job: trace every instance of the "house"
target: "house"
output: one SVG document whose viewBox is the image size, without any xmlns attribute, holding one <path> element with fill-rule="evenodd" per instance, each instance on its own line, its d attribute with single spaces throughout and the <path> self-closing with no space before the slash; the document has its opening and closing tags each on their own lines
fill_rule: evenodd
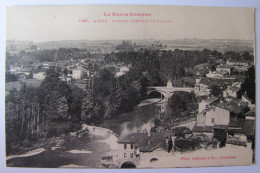
<svg viewBox="0 0 260 173">
<path fill-rule="evenodd" d="M 129 67 L 125 66 L 124 66 L 122 67 L 121 67 L 119 72 L 116 73 L 116 77 L 119 77 L 123 75 L 127 72 L 129 71 Z"/>
<path fill-rule="evenodd" d="M 229 111 L 231 116 L 233 117 L 237 116 L 235 117 L 244 117 L 244 113 L 248 111 L 248 104 L 240 100 L 241 99 L 232 98 L 230 101 L 226 102 L 218 103 L 217 106 L 227 110 Z"/>
<path fill-rule="evenodd" d="M 248 103 L 248 107 L 250 108 L 254 108 L 256 106 L 251 102 L 253 102 L 252 99 L 251 99 L 248 97 L 246 91 L 242 96 L 241 100 L 244 102 Z"/>
<path fill-rule="evenodd" d="M 210 90 L 208 84 L 201 83 L 201 78 L 197 78 L 196 80 L 196 84 L 194 86 L 194 92 L 196 96 L 208 96 L 211 92 L 211 88 Z"/>
<path fill-rule="evenodd" d="M 75 79 L 81 79 L 83 72 L 83 70 L 79 68 L 75 68 L 77 69 L 73 69 L 72 72 L 72 78 Z"/>
<path fill-rule="evenodd" d="M 131 163 L 133 167 L 138 167 L 141 161 L 149 160 L 150 165 L 152 167 L 153 163 L 159 160 L 168 156 L 173 146 L 172 138 L 170 134 L 171 133 L 162 132 L 159 132 L 155 133 L 134 133 L 121 138 L 117 142 L 117 149 L 115 153 L 114 152 L 113 160 L 114 164 L 118 166 L 119 167 L 129 167 L 130 162 Z M 146 164 L 146 166 L 150 166 L 147 163 Z"/>
<path fill-rule="evenodd" d="M 249 111 L 244 114 L 245 115 L 245 119 L 254 120 L 255 120 L 256 113 L 255 108 Z"/>
<path fill-rule="evenodd" d="M 206 77 L 211 78 L 217 78 L 221 79 L 224 75 L 225 74 L 219 73 L 216 71 L 213 72 L 211 71 L 210 70 L 208 74 L 206 74 Z"/>
<path fill-rule="evenodd" d="M 39 73 L 34 73 L 33 76 L 34 79 L 40 80 L 44 80 L 46 76 L 45 72 L 37 72 Z"/>
<path fill-rule="evenodd" d="M 230 86 L 225 90 L 223 92 L 223 97 L 225 98 L 230 96 L 235 98 L 239 98 L 241 95 L 241 89 L 234 86 Z"/>
<path fill-rule="evenodd" d="M 207 109 L 211 106 L 218 102 L 219 99 L 217 97 L 213 96 L 210 97 L 205 100 L 202 100 L 199 104 L 199 113 L 206 109 Z"/>
<path fill-rule="evenodd" d="M 253 144 L 255 139 L 255 120 L 248 119 L 244 119 L 232 118 L 230 122 L 227 129 L 227 139 L 226 143 L 228 144 L 245 146 L 246 147 L 249 141 L 250 142 Z"/>
<path fill-rule="evenodd" d="M 226 137 L 226 133 L 225 131 L 230 121 L 230 111 L 227 110 L 223 108 L 217 106 L 213 106 L 209 108 L 204 110 L 198 114 L 197 115 L 197 119 L 196 124 L 193 128 L 192 130 L 194 134 L 204 134 L 211 138 L 225 139 Z"/>
<path fill-rule="evenodd" d="M 242 82 L 235 82 L 231 85 L 240 89 L 241 89 L 242 85 Z"/>
<path fill-rule="evenodd" d="M 220 65 L 216 67 L 216 71 L 220 73 L 225 72 L 227 72 L 229 75 L 232 74 L 233 68 L 232 66 L 222 65 Z"/>
</svg>

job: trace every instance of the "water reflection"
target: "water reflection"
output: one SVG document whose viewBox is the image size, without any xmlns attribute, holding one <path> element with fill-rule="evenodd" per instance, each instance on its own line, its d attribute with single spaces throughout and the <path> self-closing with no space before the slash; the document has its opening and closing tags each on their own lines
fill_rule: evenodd
<svg viewBox="0 0 260 173">
<path fill-rule="evenodd" d="M 133 110 L 135 111 L 120 114 L 118 117 L 108 120 L 106 120 L 102 123 L 97 125 L 101 127 L 107 128 L 115 132 L 121 136 L 123 136 L 140 131 L 142 132 L 145 131 L 150 131 L 150 130 L 153 125 L 154 120 L 156 116 L 158 116 L 160 108 L 160 106 L 153 104 L 152 105 L 148 105 L 140 107 L 137 107 Z"/>
</svg>

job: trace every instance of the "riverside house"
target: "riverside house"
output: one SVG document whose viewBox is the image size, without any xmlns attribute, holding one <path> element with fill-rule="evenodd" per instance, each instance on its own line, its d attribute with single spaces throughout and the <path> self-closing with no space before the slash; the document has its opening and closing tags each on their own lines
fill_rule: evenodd
<svg viewBox="0 0 260 173">
<path fill-rule="evenodd" d="M 171 137 L 170 133 L 164 132 L 159 132 L 155 133 L 134 133 L 126 136 L 122 138 L 117 141 L 117 150 L 113 156 L 114 164 L 122 168 L 148 167 L 156 167 L 156 163 L 158 162 L 169 155 L 171 155 L 170 151 L 172 150 L 173 142 L 174 137 Z"/>
</svg>

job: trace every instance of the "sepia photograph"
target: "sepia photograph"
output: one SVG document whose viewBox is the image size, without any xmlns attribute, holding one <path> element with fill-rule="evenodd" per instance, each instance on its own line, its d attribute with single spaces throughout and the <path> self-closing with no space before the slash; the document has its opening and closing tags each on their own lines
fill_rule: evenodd
<svg viewBox="0 0 260 173">
<path fill-rule="evenodd" d="M 255 164 L 256 136 L 256 99 L 255 8 L 213 7 L 157 5 L 79 5 L 77 6 L 12 6 L 6 8 L 5 97 L 5 158 L 7 167 L 43 168 L 113 168 L 174 168 L 228 166 L 249 166 Z"/>
</svg>

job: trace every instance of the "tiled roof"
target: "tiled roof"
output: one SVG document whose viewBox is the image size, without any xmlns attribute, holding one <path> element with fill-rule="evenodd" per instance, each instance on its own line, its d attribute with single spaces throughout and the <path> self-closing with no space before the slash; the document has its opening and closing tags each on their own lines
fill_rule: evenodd
<svg viewBox="0 0 260 173">
<path fill-rule="evenodd" d="M 211 97 L 205 100 L 205 102 L 209 104 L 217 100 L 218 100 L 218 98 L 214 96 L 211 96 Z"/>
<path fill-rule="evenodd" d="M 233 68 L 231 66 L 227 65 L 220 65 L 215 68 Z"/>
<path fill-rule="evenodd" d="M 246 116 L 250 116 L 255 117 L 256 113 L 254 108 L 253 110 L 251 110 L 244 114 Z"/>
<path fill-rule="evenodd" d="M 202 77 L 200 81 L 201 84 L 204 84 L 210 86 L 217 85 L 215 86 L 220 86 L 224 87 L 225 85 L 225 84 L 222 79 L 212 78 Z"/>
<path fill-rule="evenodd" d="M 161 148 L 166 151 L 168 151 L 168 147 L 166 144 L 166 138 L 167 136 L 170 141 L 170 134 L 165 132 L 160 132 L 156 133 L 151 133 L 150 137 L 149 135 L 148 137 L 148 133 L 136 133 L 128 135 L 122 138 L 117 141 L 119 143 L 130 143 L 136 145 L 134 146 L 138 146 L 141 152 L 147 152 L 151 151 L 156 148 Z"/>
<path fill-rule="evenodd" d="M 234 92 L 236 92 L 240 91 L 240 89 L 234 86 L 232 86 L 228 88 L 230 90 Z"/>
<path fill-rule="evenodd" d="M 246 107 L 247 105 L 248 104 L 237 99 L 235 99 L 229 102 L 221 103 L 217 104 L 217 106 L 227 110 L 236 114 L 242 113 L 242 112 Z"/>
<path fill-rule="evenodd" d="M 245 97 L 248 101 L 252 102 L 252 101 L 245 92 L 243 95 L 244 99 Z"/>
<path fill-rule="evenodd" d="M 235 122 L 234 119 L 232 123 L 232 121 L 229 123 L 227 131 L 236 131 L 236 132 L 244 134 L 248 136 L 252 136 L 255 135 L 255 120 L 241 119 L 237 119 Z"/>
<path fill-rule="evenodd" d="M 194 132 L 213 132 L 213 130 L 212 126 L 199 126 L 195 125 L 192 130 Z"/>
<path fill-rule="evenodd" d="M 213 129 L 223 129 L 223 130 L 227 129 L 228 126 L 226 125 L 215 125 L 214 124 Z"/>
<path fill-rule="evenodd" d="M 244 120 L 245 119 L 239 119 L 231 118 L 230 123 L 229 122 L 228 127 L 242 128 L 241 127 L 243 126 Z"/>
<path fill-rule="evenodd" d="M 255 135 L 255 121 L 253 120 L 249 120 L 245 119 L 244 122 L 243 126 L 242 127 L 242 133 L 248 136 L 252 136 Z"/>
</svg>

